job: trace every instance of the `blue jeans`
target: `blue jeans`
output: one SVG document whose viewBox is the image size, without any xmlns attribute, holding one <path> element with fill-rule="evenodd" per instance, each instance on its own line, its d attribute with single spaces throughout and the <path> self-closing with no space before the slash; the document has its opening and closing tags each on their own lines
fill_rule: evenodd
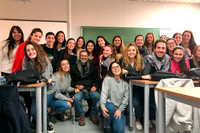
<svg viewBox="0 0 200 133">
<path fill-rule="evenodd" d="M 77 114 L 78 112 L 79 117 L 81 117 L 85 116 L 82 105 L 82 100 L 84 93 L 81 91 L 77 93 L 74 95 L 74 103 Z M 96 105 L 100 98 L 100 96 L 99 92 L 95 91 L 93 92 L 89 92 L 89 97 L 91 98 L 92 102 L 91 112 L 90 114 L 91 116 L 95 116 L 97 113 Z"/>
<path fill-rule="evenodd" d="M 49 107 L 54 109 L 55 114 L 56 113 L 59 113 L 69 109 L 72 108 L 68 105 L 68 101 L 64 100 L 60 100 L 55 98 L 52 98 L 54 99 L 50 102 Z M 68 99 L 69 97 L 65 95 Z"/>
<path fill-rule="evenodd" d="M 121 119 L 113 117 L 115 113 L 116 109 L 114 105 L 112 103 L 106 102 L 106 105 L 105 106 L 108 111 L 108 113 L 110 116 L 110 118 L 104 118 L 104 128 L 109 128 L 111 127 L 111 123 L 112 121 L 112 125 L 114 133 L 124 133 L 125 131 L 125 121 L 124 114 L 121 114 Z M 99 113 L 103 115 L 102 111 L 99 105 Z"/>
</svg>

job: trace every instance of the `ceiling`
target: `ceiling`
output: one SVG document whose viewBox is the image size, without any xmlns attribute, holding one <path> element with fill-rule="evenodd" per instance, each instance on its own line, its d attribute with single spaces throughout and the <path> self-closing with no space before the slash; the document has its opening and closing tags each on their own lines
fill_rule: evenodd
<svg viewBox="0 0 200 133">
<path fill-rule="evenodd" d="M 183 3 L 196 4 L 200 4 L 200 0 L 128 0 L 131 1 L 136 1 L 149 2 L 161 2 L 174 3 Z"/>
</svg>

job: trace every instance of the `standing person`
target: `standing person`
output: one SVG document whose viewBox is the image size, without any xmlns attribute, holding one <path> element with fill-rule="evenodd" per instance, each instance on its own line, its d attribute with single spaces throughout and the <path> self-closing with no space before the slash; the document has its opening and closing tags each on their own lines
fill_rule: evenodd
<svg viewBox="0 0 200 133">
<path fill-rule="evenodd" d="M 94 55 L 96 50 L 94 41 L 92 40 L 88 40 L 88 42 L 86 44 L 86 50 L 88 54 L 88 59 L 92 64 L 93 62 Z"/>
<path fill-rule="evenodd" d="M 12 26 L 12 28 L 10 30 L 9 35 L 7 39 L 1 43 L 0 50 L 0 76 L 6 76 L 10 75 L 15 57 L 15 56 L 17 49 L 20 45 L 20 44 L 24 42 L 24 36 L 23 32 L 19 26 Z"/>
<path fill-rule="evenodd" d="M 139 52 L 141 57 L 143 58 L 147 55 L 150 54 L 150 53 L 147 48 L 144 44 L 144 39 L 142 35 L 137 35 L 134 40 L 135 43 L 138 48 Z"/>
<path fill-rule="evenodd" d="M 80 50 L 81 50 L 85 48 L 85 42 L 84 38 L 80 36 L 81 37 L 78 37 L 77 41 L 76 39 L 75 47 L 73 51 L 73 54 L 74 52 L 77 56 L 77 60 L 80 58 L 78 57 Z"/>
<path fill-rule="evenodd" d="M 48 80 L 47 89 L 47 106 L 48 108 L 56 92 L 55 83 L 52 78 L 53 72 L 52 66 L 46 54 L 40 45 L 33 42 L 27 42 L 25 45 L 24 49 L 25 57 L 23 61 L 23 70 L 35 70 L 37 71 L 44 77 Z M 33 125 L 36 119 L 36 98 L 33 98 L 32 103 L 31 110 L 31 114 L 33 118 Z M 52 133 L 54 130 L 53 131 L 53 126 L 50 124 L 48 115 L 47 114 L 47 127 L 48 133 Z M 46 126 L 46 125 L 42 125 L 45 126 Z"/>
<path fill-rule="evenodd" d="M 149 75 L 143 76 L 143 70 L 142 59 L 139 52 L 138 48 L 135 44 L 131 43 L 127 45 L 125 49 L 125 52 L 122 64 L 122 74 L 124 75 L 125 79 L 125 80 L 129 81 L 131 79 L 150 79 L 150 77 Z M 141 122 L 143 120 L 144 104 L 144 100 L 143 102 L 144 96 L 144 88 L 136 86 L 134 86 L 133 93 L 133 105 L 135 109 L 135 114 L 136 120 L 135 125 L 136 123 L 136 129 L 138 130 L 142 130 L 143 128 Z M 126 110 L 129 112 L 129 106 Z"/>
<path fill-rule="evenodd" d="M 156 39 L 154 33 L 149 32 L 149 33 L 146 34 L 145 41 L 144 45 L 145 45 L 150 52 L 151 54 L 153 51 L 153 47 L 155 46 L 153 46 L 155 43 Z"/>
<path fill-rule="evenodd" d="M 102 82 L 108 71 L 111 63 L 114 61 L 115 61 L 115 54 L 116 56 L 115 50 L 112 45 L 109 44 L 107 45 L 103 48 L 103 54 L 98 58 L 100 58 L 99 65 L 97 67 L 98 77 L 100 86 L 101 88 Z"/>
<path fill-rule="evenodd" d="M 173 37 L 176 41 L 177 42 L 177 46 L 179 46 L 181 44 L 182 40 L 182 34 L 180 33 L 175 33 L 173 36 Z"/>
<path fill-rule="evenodd" d="M 54 47 L 55 51 L 54 52 L 54 59 L 52 67 L 53 65 L 53 71 L 55 72 L 57 70 L 59 59 L 61 56 L 61 50 L 64 50 L 66 46 L 66 40 L 65 35 L 63 31 L 58 31 L 56 34 L 55 38 Z"/>
<path fill-rule="evenodd" d="M 122 70 L 119 63 L 117 62 L 112 62 L 110 66 L 108 76 L 107 75 L 103 81 L 101 94 L 99 110 L 100 114 L 103 114 L 104 120 L 104 133 L 111 133 L 111 125 L 114 132 L 115 133 L 124 133 L 125 131 L 125 120 L 123 112 L 128 104 L 129 94 L 128 83 L 125 82 L 122 77 Z"/>
<path fill-rule="evenodd" d="M 184 49 L 182 46 L 177 46 L 173 49 L 172 53 L 171 62 L 170 68 L 170 72 L 178 74 L 179 73 L 185 73 L 190 69 L 190 65 L 188 59 L 185 58 Z"/>
<path fill-rule="evenodd" d="M 99 63 L 99 59 L 100 55 L 104 54 L 103 53 L 103 48 L 108 44 L 109 44 L 107 40 L 102 36 L 98 36 L 96 40 L 97 50 L 94 56 L 93 60 L 93 64 L 97 66 Z"/>
<path fill-rule="evenodd" d="M 116 54 L 116 60 L 119 62 L 121 58 L 122 58 L 124 54 L 125 48 L 123 41 L 123 39 L 119 36 L 115 36 L 112 41 L 112 45 L 115 49 L 117 53 Z"/>
<path fill-rule="evenodd" d="M 186 53 L 189 57 L 189 58 L 192 57 L 192 56 L 194 49 L 197 45 L 194 39 L 193 33 L 191 31 L 187 30 L 185 30 L 182 35 L 182 40 L 181 47 L 182 45 L 185 49 Z"/>
<path fill-rule="evenodd" d="M 167 36 L 165 35 L 161 35 L 160 38 L 161 39 L 165 41 L 167 41 Z"/>
<path fill-rule="evenodd" d="M 85 115 L 83 110 L 82 101 L 83 96 L 86 97 L 90 97 L 91 99 L 92 104 L 90 116 L 90 120 L 95 124 L 99 124 L 99 121 L 96 116 L 97 114 L 97 110 L 96 105 L 99 100 L 100 96 L 99 91 L 98 93 L 99 87 L 97 75 L 96 68 L 93 64 L 88 61 L 88 55 L 86 50 L 84 49 L 80 51 L 79 60 L 76 64 L 72 65 L 71 70 L 71 75 L 72 79 L 71 83 L 72 87 L 76 88 L 75 90 L 76 93 L 74 97 L 74 101 L 76 112 L 78 113 L 79 117 L 79 124 L 80 126 L 84 126 L 85 124 Z"/>
<path fill-rule="evenodd" d="M 15 59 L 13 65 L 11 74 L 12 73 L 13 73 L 17 71 L 22 70 L 22 63 L 25 55 L 24 51 L 25 43 L 29 41 L 33 42 L 37 44 L 39 44 L 40 41 L 43 33 L 41 29 L 39 28 L 34 28 L 31 32 L 27 40 L 21 44 L 20 45 L 17 50 L 15 57 Z"/>
<path fill-rule="evenodd" d="M 174 38 L 171 38 L 167 39 L 166 43 L 167 41 L 167 52 L 166 53 L 171 57 L 173 53 L 172 54 L 173 49 L 177 46 L 176 40 Z"/>
<path fill-rule="evenodd" d="M 189 58 L 190 68 L 193 68 L 200 67 L 200 45 L 199 45 L 195 47 L 194 50 L 193 56 L 190 60 Z"/>
<path fill-rule="evenodd" d="M 74 54 L 73 51 L 75 47 L 75 39 L 74 38 L 70 38 L 67 40 L 66 47 L 65 49 L 61 51 L 61 55 L 59 59 L 59 60 L 64 58 L 68 60 L 71 66 L 72 65 L 76 63 L 76 59 L 77 59 L 75 52 Z"/>
<path fill-rule="evenodd" d="M 166 53 L 166 42 L 163 40 L 157 40 L 155 43 L 154 48 L 154 52 L 152 54 L 148 55 L 144 58 L 144 63 L 143 61 L 144 68 L 143 75 L 147 75 L 149 74 L 152 78 L 152 74 L 153 74 L 158 71 L 169 71 L 170 69 L 170 59 L 168 55 Z M 155 103 L 154 88 L 150 88 L 150 117 L 149 117 L 151 121 L 154 120 L 155 120 L 155 111 L 156 107 Z"/>
</svg>

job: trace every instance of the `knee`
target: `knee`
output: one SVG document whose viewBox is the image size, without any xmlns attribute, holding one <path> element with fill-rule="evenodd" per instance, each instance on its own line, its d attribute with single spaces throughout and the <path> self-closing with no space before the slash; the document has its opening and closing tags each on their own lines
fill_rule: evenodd
<svg viewBox="0 0 200 133">
<path fill-rule="evenodd" d="M 115 106 L 111 103 L 106 103 L 106 109 L 110 112 L 115 112 L 116 111 Z"/>
<path fill-rule="evenodd" d="M 79 95 L 78 93 L 74 95 L 74 101 L 76 102 L 77 101 L 81 101 L 82 99 L 81 95 Z"/>
<path fill-rule="evenodd" d="M 99 93 L 95 91 L 96 92 L 92 92 L 90 96 L 92 99 L 97 100 L 99 101 L 100 99 L 100 94 Z"/>
<path fill-rule="evenodd" d="M 71 109 L 72 104 L 69 102 L 67 104 Z"/>
</svg>

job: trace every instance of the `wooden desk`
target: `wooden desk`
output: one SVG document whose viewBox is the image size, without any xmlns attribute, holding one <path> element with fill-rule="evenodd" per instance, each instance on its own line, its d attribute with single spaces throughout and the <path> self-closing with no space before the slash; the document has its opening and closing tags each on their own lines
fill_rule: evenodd
<svg viewBox="0 0 200 133">
<path fill-rule="evenodd" d="M 144 133 L 149 133 L 149 89 L 151 88 L 155 88 L 155 87 L 158 83 L 159 81 L 142 80 L 129 80 L 129 85 L 130 89 L 129 91 L 130 95 L 129 102 L 130 109 L 129 113 L 130 121 L 129 130 L 132 131 L 133 129 L 133 120 L 132 122 L 133 113 L 132 108 L 133 110 L 132 103 L 132 97 L 133 99 L 132 93 L 133 85 L 140 86 L 140 87 L 144 87 Z M 196 81 L 194 81 L 193 80 L 194 84 L 198 84 L 200 82 Z"/>
<path fill-rule="evenodd" d="M 21 85 L 18 87 L 18 91 L 22 91 L 21 92 L 25 91 L 25 92 L 27 91 L 32 92 L 30 91 L 35 91 L 36 93 L 36 133 L 42 133 L 42 114 L 41 116 L 42 111 L 41 108 L 43 104 L 43 132 L 46 133 L 47 133 L 47 111 L 46 113 L 47 109 L 47 96 L 46 98 L 47 94 L 46 83 L 39 83 L 37 84 Z"/>
<path fill-rule="evenodd" d="M 169 87 L 159 87 L 154 89 L 158 91 L 158 125 L 157 124 L 158 132 L 160 133 L 164 133 L 166 131 L 165 126 L 165 98 L 169 98 L 183 103 L 188 104 L 195 107 L 200 108 L 200 87 L 173 87 L 175 88 Z"/>
</svg>

